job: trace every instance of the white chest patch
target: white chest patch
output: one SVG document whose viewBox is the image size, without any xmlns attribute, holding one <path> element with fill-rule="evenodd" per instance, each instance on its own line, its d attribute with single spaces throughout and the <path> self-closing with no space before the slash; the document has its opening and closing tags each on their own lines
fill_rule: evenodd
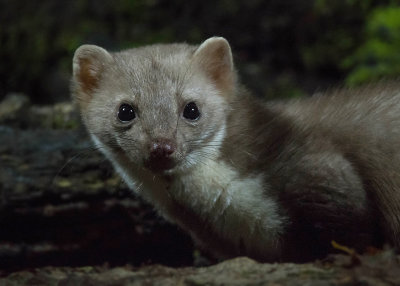
<svg viewBox="0 0 400 286">
<path fill-rule="evenodd" d="M 246 253 L 250 253 L 263 251 L 264 255 L 271 252 L 271 256 L 276 255 L 279 248 L 279 237 L 283 230 L 285 219 L 277 213 L 277 203 L 266 195 L 268 187 L 264 183 L 262 175 L 255 175 L 244 178 L 240 177 L 237 172 L 225 163 L 210 161 L 200 165 L 189 174 L 176 180 L 171 187 L 171 194 L 179 202 L 189 207 L 210 225 L 214 227 L 214 231 L 222 237 L 232 242 L 238 248 L 245 248 Z"/>
<path fill-rule="evenodd" d="M 143 185 L 142 196 L 149 201 L 170 221 L 179 221 L 179 217 L 170 217 L 168 209 L 172 207 L 171 202 L 172 198 L 192 210 L 195 215 L 210 226 L 217 235 L 223 239 L 231 242 L 236 248 L 237 253 L 243 252 L 248 255 L 256 256 L 260 253 L 271 258 L 279 256 L 279 238 L 283 232 L 287 219 L 278 213 L 278 205 L 273 199 L 267 196 L 268 187 L 265 183 L 261 174 L 257 174 L 241 178 L 233 168 L 223 162 L 211 159 L 195 166 L 186 172 L 181 172 L 170 185 L 169 192 L 167 188 L 168 183 L 159 177 L 150 174 L 141 169 L 134 168 L 130 163 L 113 155 L 103 146 L 102 151 L 111 161 L 118 172 L 133 190 Z M 101 142 L 93 135 L 92 137 L 97 146 L 102 146 Z"/>
</svg>

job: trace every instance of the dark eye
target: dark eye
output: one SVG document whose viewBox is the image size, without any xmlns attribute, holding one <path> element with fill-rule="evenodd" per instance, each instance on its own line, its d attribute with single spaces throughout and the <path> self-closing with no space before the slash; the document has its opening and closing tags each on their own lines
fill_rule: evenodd
<svg viewBox="0 0 400 286">
<path fill-rule="evenodd" d="M 183 113 L 183 117 L 190 120 L 195 120 L 199 118 L 200 116 L 200 112 L 197 106 L 194 102 L 191 102 L 186 105 Z"/>
<path fill-rule="evenodd" d="M 124 123 L 131 121 L 136 117 L 135 112 L 132 106 L 128 104 L 122 104 L 119 108 L 118 112 L 118 116 L 117 114 L 119 120 Z"/>
</svg>

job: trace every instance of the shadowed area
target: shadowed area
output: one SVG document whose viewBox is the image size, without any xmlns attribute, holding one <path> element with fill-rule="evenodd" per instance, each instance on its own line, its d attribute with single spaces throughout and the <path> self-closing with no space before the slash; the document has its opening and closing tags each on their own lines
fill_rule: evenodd
<svg viewBox="0 0 400 286">
<path fill-rule="evenodd" d="M 94 149 L 84 131 L 77 128 L 56 128 L 55 118 L 64 116 L 64 126 L 79 126 L 77 117 L 72 108 L 64 108 L 63 112 L 54 107 L 41 107 L 41 119 L 35 115 L 38 107 L 27 104 L 14 104 L 18 102 L 24 102 L 24 97 L 14 97 L 0 103 L 0 109 L 7 110 L 0 118 L 0 192 L 1 196 L 0 213 L 0 269 L 6 271 L 50 265 L 70 266 L 111 264 L 109 265 L 160 263 L 172 266 L 193 265 L 193 247 L 190 239 L 175 227 L 166 223 L 147 205 L 135 196 L 112 170 L 110 165 L 99 152 Z M 30 121 L 25 119 L 30 117 L 35 118 Z M 14 116 L 22 113 L 25 116 Z"/>
</svg>

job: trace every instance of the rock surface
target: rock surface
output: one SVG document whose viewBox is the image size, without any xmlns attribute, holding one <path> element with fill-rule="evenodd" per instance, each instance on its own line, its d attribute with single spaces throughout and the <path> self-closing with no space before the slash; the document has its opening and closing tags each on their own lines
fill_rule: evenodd
<svg viewBox="0 0 400 286">
<path fill-rule="evenodd" d="M 28 100 L 20 95 L 12 95 L 0 104 L 0 278 L 0 285 L 309 285 L 400 285 L 400 258 L 389 251 L 377 252 L 373 255 L 360 256 L 348 250 L 349 255 L 334 255 L 321 262 L 303 264 L 261 264 L 247 258 L 238 258 L 207 267 L 195 267 L 209 262 L 195 250 L 188 236 L 159 218 L 149 206 L 134 196 L 114 173 L 109 163 L 92 146 L 84 130 L 79 127 L 79 120 L 71 104 L 66 103 L 55 106 L 31 106 Z"/>
<path fill-rule="evenodd" d="M 180 268 L 173 268 L 157 265 L 134 268 L 129 266 L 112 268 L 102 267 L 82 267 L 78 268 L 62 267 L 48 267 L 27 271 L 16 272 L 0 280 L 0 285 L 95 285 L 99 286 L 106 285 L 124 286 L 143 285 L 169 285 L 173 286 L 180 285 L 192 286 L 197 285 L 236 285 L 240 286 L 251 285 L 294 285 L 298 286 L 327 285 L 400 285 L 400 260 L 390 252 L 383 252 L 372 256 L 359 257 L 356 264 L 349 256 L 336 255 L 329 261 L 310 264 L 261 264 L 245 257 L 229 260 L 213 266 L 196 268 L 192 267 Z"/>
</svg>

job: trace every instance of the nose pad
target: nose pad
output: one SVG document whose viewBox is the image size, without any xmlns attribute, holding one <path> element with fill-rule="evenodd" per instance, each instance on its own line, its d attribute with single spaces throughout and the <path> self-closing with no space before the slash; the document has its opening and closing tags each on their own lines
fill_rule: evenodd
<svg viewBox="0 0 400 286">
<path fill-rule="evenodd" d="M 152 142 L 149 147 L 150 154 L 149 158 L 145 162 L 145 166 L 149 169 L 155 172 L 160 172 L 168 170 L 173 168 L 176 163 L 172 155 L 176 150 L 176 145 L 173 141 L 166 139 L 157 139 Z"/>
<path fill-rule="evenodd" d="M 151 143 L 150 148 L 150 154 L 152 157 L 163 158 L 167 158 L 172 155 L 175 151 L 176 150 L 176 146 L 171 140 L 165 139 L 159 139 Z"/>
</svg>

